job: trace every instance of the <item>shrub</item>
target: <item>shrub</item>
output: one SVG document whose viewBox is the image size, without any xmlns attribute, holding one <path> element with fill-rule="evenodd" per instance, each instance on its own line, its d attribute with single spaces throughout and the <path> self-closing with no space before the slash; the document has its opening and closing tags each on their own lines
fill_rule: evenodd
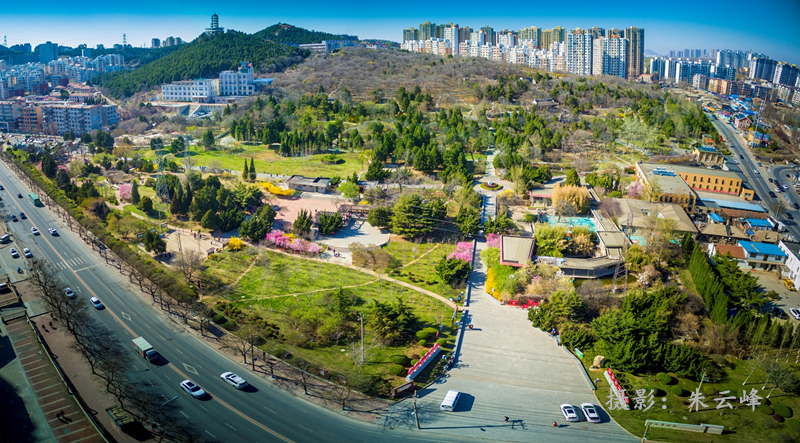
<svg viewBox="0 0 800 443">
<path fill-rule="evenodd" d="M 337 164 L 344 163 L 344 160 L 333 154 L 327 154 L 322 157 L 322 163 L 328 165 L 333 165 Z"/>
<path fill-rule="evenodd" d="M 391 356 L 389 360 L 393 363 L 397 365 L 404 366 L 408 366 L 411 360 L 408 356 L 401 354 L 397 354 L 399 355 L 395 355 Z"/>
<path fill-rule="evenodd" d="M 217 324 L 223 324 L 227 322 L 227 318 L 220 314 L 217 314 L 213 316 L 212 321 Z"/>
<path fill-rule="evenodd" d="M 783 417 L 784 418 L 790 418 L 793 416 L 793 412 L 790 407 L 787 406 L 783 404 L 774 404 L 772 407 L 775 413 Z"/>
<path fill-rule="evenodd" d="M 410 365 L 412 366 L 416 365 L 419 361 L 419 359 L 413 359 L 410 361 Z"/>
<path fill-rule="evenodd" d="M 232 321 L 230 320 L 221 325 L 223 328 L 229 331 L 232 331 L 237 329 L 237 325 L 235 321 Z"/>
<path fill-rule="evenodd" d="M 426 330 L 425 329 L 418 331 L 415 335 L 418 340 L 423 341 L 427 339 L 430 335 L 430 333 Z"/>
<path fill-rule="evenodd" d="M 766 415 L 770 415 L 774 414 L 774 410 L 771 406 L 762 404 L 757 406 L 756 409 L 760 412 Z"/>
<path fill-rule="evenodd" d="M 244 243 L 241 239 L 237 237 L 234 237 L 229 240 L 228 245 L 228 246 L 232 251 L 236 251 L 240 250 L 244 247 Z"/>
<path fill-rule="evenodd" d="M 446 340 L 445 338 L 441 338 L 436 341 L 436 342 L 440 347 L 444 347 L 445 346 L 447 341 Z"/>
<path fill-rule="evenodd" d="M 674 379 L 671 375 L 664 373 L 657 373 L 656 377 L 661 383 L 665 385 L 669 385 L 673 384 L 674 380 Z"/>
<path fill-rule="evenodd" d="M 426 340 L 419 340 L 418 344 L 423 347 L 426 346 L 427 342 Z"/>
<path fill-rule="evenodd" d="M 780 423 L 784 422 L 785 418 L 780 415 L 776 413 L 777 414 L 773 414 L 772 417 L 774 421 Z"/>
<path fill-rule="evenodd" d="M 394 364 L 389 368 L 389 372 L 393 375 L 398 376 L 402 376 L 407 375 L 407 371 L 404 367 L 400 365 Z"/>
<path fill-rule="evenodd" d="M 688 395 L 688 391 L 687 391 L 679 386 L 673 386 L 670 391 L 673 395 L 681 397 L 685 397 Z"/>
<path fill-rule="evenodd" d="M 666 392 L 660 388 L 654 387 L 649 388 L 652 389 L 653 393 L 653 397 L 657 398 L 660 397 L 664 397 L 666 394 Z"/>
<path fill-rule="evenodd" d="M 709 396 L 714 395 L 717 391 L 715 387 L 709 385 L 705 385 L 701 390 L 701 392 L 707 396 Z"/>
</svg>

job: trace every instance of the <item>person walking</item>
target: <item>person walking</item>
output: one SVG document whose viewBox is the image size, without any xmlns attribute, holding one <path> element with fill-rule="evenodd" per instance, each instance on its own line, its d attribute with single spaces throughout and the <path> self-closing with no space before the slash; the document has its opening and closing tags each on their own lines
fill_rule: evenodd
<svg viewBox="0 0 800 443">
<path fill-rule="evenodd" d="M 558 428 L 556 427 L 558 427 L 557 422 L 554 421 L 553 426 L 554 427 Z"/>
<path fill-rule="evenodd" d="M 509 417 L 507 416 L 503 417 L 505 418 L 505 422 L 509 422 Z"/>
</svg>

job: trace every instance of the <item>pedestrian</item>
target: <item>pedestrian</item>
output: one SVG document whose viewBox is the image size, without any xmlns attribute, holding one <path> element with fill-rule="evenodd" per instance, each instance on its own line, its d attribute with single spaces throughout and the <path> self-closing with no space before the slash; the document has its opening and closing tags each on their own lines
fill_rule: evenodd
<svg viewBox="0 0 800 443">
<path fill-rule="evenodd" d="M 505 418 L 505 422 L 509 422 L 509 417 L 507 416 L 503 417 Z"/>
<path fill-rule="evenodd" d="M 553 426 L 554 427 L 558 428 L 556 427 L 558 427 L 557 422 L 554 421 Z"/>
</svg>

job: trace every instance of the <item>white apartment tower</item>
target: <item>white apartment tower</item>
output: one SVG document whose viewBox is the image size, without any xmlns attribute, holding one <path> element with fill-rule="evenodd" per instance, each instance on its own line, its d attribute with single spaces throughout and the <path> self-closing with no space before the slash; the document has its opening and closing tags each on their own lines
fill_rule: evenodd
<svg viewBox="0 0 800 443">
<path fill-rule="evenodd" d="M 580 29 L 575 29 L 567 35 L 566 48 L 566 71 L 572 73 L 579 75 L 592 75 L 592 69 L 593 43 L 592 34 Z"/>
<path fill-rule="evenodd" d="M 628 40 L 623 38 L 599 38 L 593 40 L 592 75 L 610 75 L 627 78 L 627 66 Z"/>
<path fill-rule="evenodd" d="M 242 96 L 251 95 L 255 92 L 254 77 L 254 71 L 251 63 L 242 61 L 238 71 L 221 71 L 219 78 L 219 94 L 222 96 Z"/>
</svg>

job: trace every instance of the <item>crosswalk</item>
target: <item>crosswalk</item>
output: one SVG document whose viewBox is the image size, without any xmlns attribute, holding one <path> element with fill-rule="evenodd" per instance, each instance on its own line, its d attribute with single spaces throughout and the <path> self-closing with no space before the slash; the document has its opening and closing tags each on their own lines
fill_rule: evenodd
<svg viewBox="0 0 800 443">
<path fill-rule="evenodd" d="M 87 265 L 89 263 L 82 257 L 77 257 L 57 262 L 51 265 L 51 268 L 57 271 L 64 270 L 68 268 L 74 268 L 79 267 L 83 265 Z"/>
</svg>

